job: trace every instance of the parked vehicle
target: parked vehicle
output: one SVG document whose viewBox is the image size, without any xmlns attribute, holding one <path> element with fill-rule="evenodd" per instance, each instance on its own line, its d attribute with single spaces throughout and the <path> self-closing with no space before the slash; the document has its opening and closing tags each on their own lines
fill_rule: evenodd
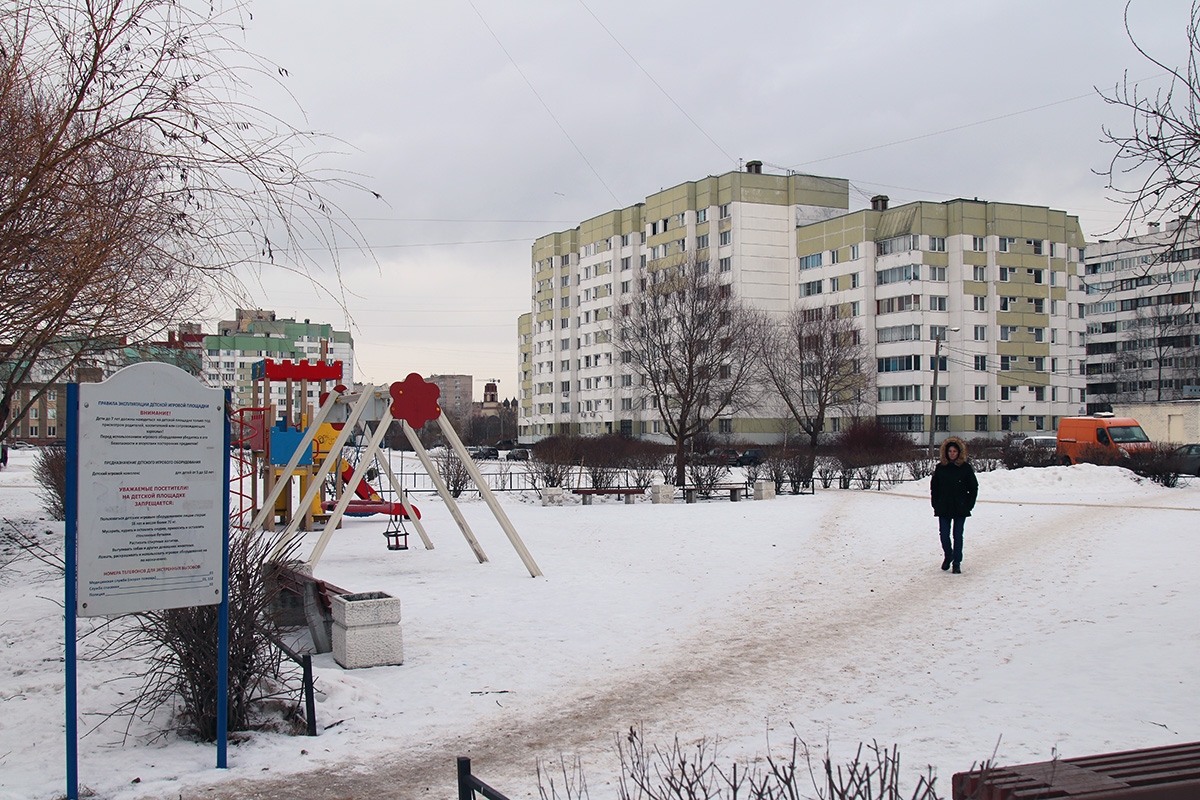
<svg viewBox="0 0 1200 800">
<path fill-rule="evenodd" d="M 496 447 L 477 447 L 474 453 L 471 453 L 472 457 L 477 460 L 499 460 L 499 453 Z"/>
<path fill-rule="evenodd" d="M 742 452 L 738 459 L 739 466 L 749 466 L 762 464 L 766 459 L 766 455 L 764 450 L 757 448 L 750 448 Z"/>
<path fill-rule="evenodd" d="M 1066 465 L 1088 461 L 1115 462 L 1127 457 L 1131 451 L 1150 449 L 1151 443 L 1138 422 L 1132 418 L 1116 417 L 1111 414 L 1099 413 L 1091 416 L 1081 417 L 1067 417 L 1060 420 L 1057 435 L 1056 456 L 1060 464 Z"/>
<path fill-rule="evenodd" d="M 1200 444 L 1188 444 L 1178 448 L 1171 454 L 1171 462 L 1174 469 L 1181 474 L 1194 475 L 1200 477 Z"/>
<path fill-rule="evenodd" d="M 530 453 L 528 449 L 520 448 L 509 450 L 505 457 L 509 461 L 529 461 Z"/>
<path fill-rule="evenodd" d="M 740 454 L 737 451 L 731 448 L 714 448 L 700 458 L 700 463 L 708 465 L 717 465 L 738 466 Z"/>
<path fill-rule="evenodd" d="M 1057 446 L 1057 436 L 1048 434 L 1034 434 L 1028 436 L 1021 440 L 1021 445 L 1029 449 L 1046 450 L 1056 450 Z"/>
</svg>

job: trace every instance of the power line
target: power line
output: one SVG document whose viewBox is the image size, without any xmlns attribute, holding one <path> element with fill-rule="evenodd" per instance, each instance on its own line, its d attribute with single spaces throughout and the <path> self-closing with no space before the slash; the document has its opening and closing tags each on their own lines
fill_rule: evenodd
<svg viewBox="0 0 1200 800">
<path fill-rule="evenodd" d="M 643 66 L 602 21 L 596 15 L 583 0 L 579 0 L 580 4 L 613 41 L 650 81 L 705 138 L 731 162 L 737 161 L 717 143 L 699 124 Z"/>
<path fill-rule="evenodd" d="M 620 200 L 604 180 L 559 120 L 539 93 L 475 5 L 474 0 L 467 0 L 484 26 L 521 77 L 580 157 L 612 197 L 614 202 L 619 206 Z"/>
</svg>

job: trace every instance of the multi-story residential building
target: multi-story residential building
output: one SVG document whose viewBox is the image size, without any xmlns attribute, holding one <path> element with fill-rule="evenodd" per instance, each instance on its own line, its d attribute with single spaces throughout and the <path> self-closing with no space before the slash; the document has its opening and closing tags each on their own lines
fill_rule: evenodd
<svg viewBox="0 0 1200 800">
<path fill-rule="evenodd" d="M 926 438 L 932 431 L 974 436 L 1002 432 L 1055 430 L 1058 417 L 1078 413 L 1085 396 L 1081 372 L 1083 332 L 1081 279 L 1085 244 L 1077 217 L 1043 207 L 959 199 L 939 203 L 918 202 L 888 209 L 886 197 L 877 197 L 871 208 L 797 229 L 799 302 L 838 306 L 842 316 L 858 317 L 875 350 L 875 417 L 887 427 Z M 933 385 L 937 367 L 937 418 L 933 421 Z"/>
<path fill-rule="evenodd" d="M 645 407 L 636 386 L 640 367 L 619 345 L 619 319 L 661 270 L 686 256 L 730 286 L 744 303 L 780 315 L 795 307 L 836 306 L 842 315 L 860 319 L 863 334 L 874 349 L 874 413 L 885 425 L 921 438 L 934 430 L 972 435 L 1053 429 L 1059 416 L 1077 413 L 1083 400 L 1083 237 L 1076 217 L 1043 207 L 964 200 L 888 207 L 886 197 L 875 197 L 872 208 L 848 213 L 848 182 L 832 177 L 763 174 L 756 161 L 747 170 L 687 183 L 645 198 L 646 202 L 587 220 L 578 227 L 538 238 L 532 250 L 532 311 L 519 319 L 520 436 L 534 439 L 554 433 L 651 435 L 661 433 L 657 413 Z M 717 421 L 713 431 L 759 442 L 777 442 L 789 424 L 767 402 L 754 413 Z M 937 419 L 931 419 L 936 352 L 938 398 Z M 845 422 L 835 417 L 826 424 L 831 433 Z"/>
<path fill-rule="evenodd" d="M 439 407 L 450 416 L 461 424 L 465 424 L 472 416 L 473 404 L 473 376 L 457 374 L 453 375 L 432 375 L 427 378 L 428 382 L 437 385 L 440 393 L 439 400 Z"/>
<path fill-rule="evenodd" d="M 638 367 L 614 338 L 621 314 L 658 274 L 686 257 L 696 260 L 697 268 L 716 275 L 747 302 L 776 311 L 786 310 L 796 268 L 796 226 L 844 213 L 849 206 L 847 180 L 806 175 L 762 174 L 760 162 L 749 162 L 746 172 L 733 172 L 686 183 L 648 196 L 644 202 L 585 220 L 579 227 L 538 238 L 532 249 L 532 313 L 519 319 L 520 435 L 525 440 L 555 433 L 655 435 L 661 431 L 658 415 L 644 408 L 634 384 Z"/>
<path fill-rule="evenodd" d="M 1200 238 L 1193 234 L 1182 236 L 1175 225 L 1163 230 L 1152 224 L 1148 234 L 1088 245 L 1085 266 L 1087 410 L 1109 410 L 1109 405 L 1200 398 L 1200 315 L 1196 306 L 1200 303 Z"/>
<path fill-rule="evenodd" d="M 217 334 L 204 337 L 205 356 L 202 377 L 210 385 L 233 389 L 236 406 L 251 406 L 253 396 L 252 365 L 265 359 L 316 362 L 320 360 L 342 362 L 342 385 L 353 386 L 353 340 L 348 332 L 334 330 L 331 324 L 314 323 L 309 320 L 276 319 L 274 311 L 237 309 L 234 320 L 219 322 Z M 272 386 L 272 398 L 259 398 L 260 404 L 274 403 L 281 406 L 285 401 L 286 386 L 281 383 Z M 316 405 L 319 400 L 319 386 L 309 386 L 307 398 L 292 398 L 298 402 Z"/>
</svg>

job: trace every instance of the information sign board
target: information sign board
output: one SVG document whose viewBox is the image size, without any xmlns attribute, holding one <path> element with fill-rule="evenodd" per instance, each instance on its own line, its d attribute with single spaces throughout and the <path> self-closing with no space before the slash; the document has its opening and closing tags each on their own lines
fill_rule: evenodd
<svg viewBox="0 0 1200 800">
<path fill-rule="evenodd" d="M 77 574 L 76 612 L 81 616 L 101 616 L 149 610 L 220 604 L 222 584 L 226 444 L 223 390 L 203 386 L 190 374 L 172 365 L 144 362 L 122 369 L 105 382 L 79 385 L 78 431 Z"/>
</svg>

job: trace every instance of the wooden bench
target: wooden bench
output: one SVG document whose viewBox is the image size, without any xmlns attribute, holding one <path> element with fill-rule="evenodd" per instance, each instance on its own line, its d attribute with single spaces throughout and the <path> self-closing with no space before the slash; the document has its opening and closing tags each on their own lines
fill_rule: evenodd
<svg viewBox="0 0 1200 800">
<path fill-rule="evenodd" d="M 702 492 L 707 496 L 710 493 L 728 491 L 730 502 L 736 502 L 740 501 L 743 494 L 746 490 L 745 484 L 722 484 L 710 487 Z M 682 488 L 684 495 L 685 503 L 695 503 L 701 491 L 698 487 L 692 486 L 684 486 Z"/>
<path fill-rule="evenodd" d="M 278 575 L 278 586 L 281 596 L 281 611 L 286 615 L 288 608 L 287 600 L 292 600 L 291 606 L 302 605 L 304 623 L 308 628 L 316 653 L 332 652 L 332 597 L 351 593 L 329 582 L 314 578 L 291 567 L 280 567 Z M 285 618 L 283 624 L 289 624 Z"/>
<path fill-rule="evenodd" d="M 1184 800 L 1200 797 L 1200 742 L 1185 744 L 979 770 L 954 774 L 952 781 L 952 795 L 955 800 L 978 798 L 982 800 L 1049 800 L 1053 798 L 1069 798 L 1073 800 Z"/>
<path fill-rule="evenodd" d="M 634 504 L 636 496 L 645 494 L 645 489 L 633 488 L 607 488 L 603 489 L 587 488 L 577 488 L 570 491 L 575 494 L 581 496 L 582 504 L 586 505 L 590 505 L 594 496 L 599 495 L 611 495 L 624 496 L 626 504 Z"/>
</svg>

